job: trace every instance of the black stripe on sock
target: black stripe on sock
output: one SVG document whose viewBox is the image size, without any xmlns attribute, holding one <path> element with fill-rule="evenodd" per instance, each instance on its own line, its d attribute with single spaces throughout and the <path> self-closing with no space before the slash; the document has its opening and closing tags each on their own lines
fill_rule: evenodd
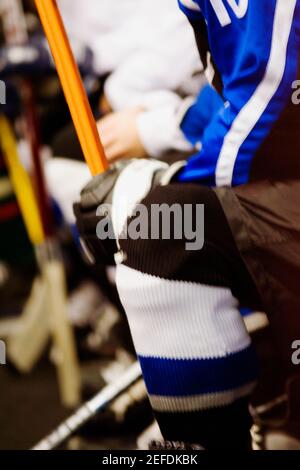
<svg viewBox="0 0 300 470">
<path fill-rule="evenodd" d="M 208 450 L 221 449 L 249 450 L 250 436 L 250 431 L 252 424 L 252 419 L 249 412 L 248 406 L 249 398 L 243 398 L 231 405 L 226 407 L 194 412 L 180 413 L 169 413 L 155 412 L 155 416 L 159 424 L 164 439 L 174 441 L 181 441 L 192 444 L 195 443 L 199 444 Z"/>
</svg>

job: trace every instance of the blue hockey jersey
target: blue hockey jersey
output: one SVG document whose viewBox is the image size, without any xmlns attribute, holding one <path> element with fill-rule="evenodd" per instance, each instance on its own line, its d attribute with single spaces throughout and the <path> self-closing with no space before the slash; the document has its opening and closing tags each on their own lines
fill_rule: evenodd
<svg viewBox="0 0 300 470">
<path fill-rule="evenodd" d="M 222 97 L 224 103 L 217 110 L 203 134 L 201 151 L 189 160 L 188 164 L 179 177 L 181 182 L 196 181 L 212 186 L 235 186 L 259 179 L 275 179 L 300 178 L 300 106 L 294 98 L 300 85 L 300 63 L 300 0 L 179 0 L 180 7 L 188 17 L 194 29 L 202 60 L 206 66 L 208 78 Z"/>
</svg>

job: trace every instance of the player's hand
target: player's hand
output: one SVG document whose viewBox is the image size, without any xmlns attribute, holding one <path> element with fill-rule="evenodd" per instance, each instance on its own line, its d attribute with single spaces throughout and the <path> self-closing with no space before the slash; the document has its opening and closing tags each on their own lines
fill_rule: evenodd
<svg viewBox="0 0 300 470">
<path fill-rule="evenodd" d="M 118 112 L 112 112 L 101 119 L 98 123 L 98 128 L 107 158 L 111 162 L 115 162 L 122 159 L 135 158 L 143 158 L 147 156 L 146 151 L 141 141 L 138 130 L 137 121 L 139 114 L 143 112 L 143 108 L 139 107 L 133 108 Z"/>
</svg>

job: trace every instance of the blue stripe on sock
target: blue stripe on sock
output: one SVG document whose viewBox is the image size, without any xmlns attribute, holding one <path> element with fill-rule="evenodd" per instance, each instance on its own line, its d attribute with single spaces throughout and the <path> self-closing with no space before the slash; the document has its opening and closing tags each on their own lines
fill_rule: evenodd
<svg viewBox="0 0 300 470">
<path fill-rule="evenodd" d="M 222 358 L 206 359 L 168 359 L 149 357 L 139 357 L 145 381 L 149 394 L 154 395 L 180 397 L 192 395 L 198 395 L 225 391 L 235 389 L 247 384 L 256 381 L 258 374 L 258 363 L 257 358 L 252 346 L 240 352 Z"/>
</svg>

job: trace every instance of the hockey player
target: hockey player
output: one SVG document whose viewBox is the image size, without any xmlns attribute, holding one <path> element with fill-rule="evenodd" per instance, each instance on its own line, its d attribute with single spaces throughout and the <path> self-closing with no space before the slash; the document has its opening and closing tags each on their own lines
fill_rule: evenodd
<svg viewBox="0 0 300 470">
<path fill-rule="evenodd" d="M 265 309 L 269 316 L 277 358 L 276 366 L 285 378 L 298 372 L 291 360 L 293 341 L 300 337 L 299 299 L 298 288 L 300 272 L 300 138 L 299 129 L 300 107 L 293 104 L 294 83 L 299 77 L 300 29 L 300 0 L 181 0 L 180 5 L 194 28 L 202 59 L 207 67 L 207 75 L 223 100 L 201 138 L 201 150 L 181 168 L 151 161 L 135 161 L 113 167 L 104 175 L 96 177 L 82 192 L 81 202 L 75 206 L 79 228 L 86 245 L 95 262 L 111 261 L 116 252 L 118 290 L 126 311 L 152 406 L 165 439 L 199 443 L 207 449 L 234 448 L 247 448 L 251 421 L 248 410 L 249 399 L 258 376 L 256 358 L 239 311 L 239 305 Z M 163 203 L 171 209 L 176 202 L 183 210 L 189 204 L 195 219 L 201 203 L 205 208 L 205 240 L 202 250 L 191 251 L 186 248 L 186 240 L 177 238 L 174 228 L 169 241 L 161 231 L 157 237 L 123 237 L 124 230 L 138 217 L 133 207 L 141 201 L 148 210 L 147 225 L 152 224 L 151 208 Z M 111 224 L 117 240 L 105 240 L 98 229 L 99 214 L 105 214 L 103 203 L 112 202 Z M 198 106 L 194 106 L 189 113 L 189 122 L 197 122 Z M 117 209 L 124 206 L 125 199 L 131 209 L 123 212 Z"/>
</svg>

